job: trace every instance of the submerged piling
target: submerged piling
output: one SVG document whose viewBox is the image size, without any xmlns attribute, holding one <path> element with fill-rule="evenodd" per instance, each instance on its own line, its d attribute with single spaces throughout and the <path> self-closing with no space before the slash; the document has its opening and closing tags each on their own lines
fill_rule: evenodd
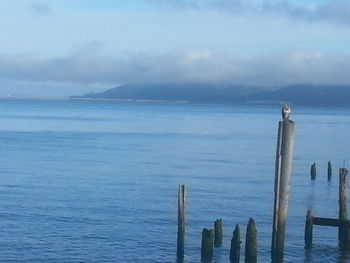
<svg viewBox="0 0 350 263">
<path fill-rule="evenodd" d="M 311 180 L 315 180 L 316 178 L 316 163 L 313 163 L 311 166 L 310 172 Z"/>
<path fill-rule="evenodd" d="M 240 259 L 240 242 L 241 244 L 240 237 L 240 232 L 239 225 L 237 224 L 233 233 L 233 236 L 231 240 L 230 258 L 230 262 L 233 263 L 239 263 Z"/>
<path fill-rule="evenodd" d="M 201 261 L 203 262 L 207 262 L 212 260 L 213 254 L 213 245 L 214 233 L 212 229 L 210 229 L 204 228 L 202 232 L 201 252 Z"/>
<path fill-rule="evenodd" d="M 245 263 L 256 263 L 257 261 L 257 232 L 254 219 L 250 218 L 247 227 L 246 234 L 245 253 Z"/>
<path fill-rule="evenodd" d="M 288 105 L 285 105 L 282 109 L 283 121 L 279 121 L 278 133 L 276 157 L 275 177 L 274 198 L 273 230 L 272 231 L 272 241 L 271 250 L 272 258 L 283 257 L 285 233 L 285 228 L 288 205 L 288 195 L 289 183 L 291 174 L 293 151 L 295 128 L 294 122 L 288 119 L 290 113 L 290 109 Z"/>
<path fill-rule="evenodd" d="M 347 209 L 348 181 L 348 170 L 344 168 L 340 168 L 339 171 L 339 219 L 343 220 L 347 220 L 348 218 Z M 339 244 L 342 249 L 350 250 L 350 229 L 347 227 L 339 227 L 338 234 Z"/>
<path fill-rule="evenodd" d="M 221 247 L 222 243 L 222 235 L 223 237 L 222 228 L 222 219 L 217 219 L 214 223 L 214 246 L 217 247 Z"/>
<path fill-rule="evenodd" d="M 182 259 L 184 256 L 185 233 L 185 186 L 183 185 L 179 185 L 178 192 L 178 226 L 177 245 L 177 255 L 178 259 Z"/>
<path fill-rule="evenodd" d="M 330 161 L 328 161 L 327 176 L 327 180 L 330 181 L 331 181 L 332 175 L 332 166 Z"/>
</svg>

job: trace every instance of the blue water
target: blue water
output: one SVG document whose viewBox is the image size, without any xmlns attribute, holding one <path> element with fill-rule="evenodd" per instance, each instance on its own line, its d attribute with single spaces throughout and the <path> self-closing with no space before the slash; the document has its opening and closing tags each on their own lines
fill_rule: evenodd
<svg viewBox="0 0 350 263">
<path fill-rule="evenodd" d="M 87 101 L 30 101 L 0 100 L 0 262 L 176 262 L 177 200 L 177 186 L 184 183 L 187 189 L 186 237 L 185 263 L 200 261 L 201 230 L 205 227 L 212 227 L 214 219 L 223 218 L 224 238 L 223 248 L 215 249 L 213 262 L 229 262 L 230 239 L 235 225 L 241 224 L 243 245 L 245 227 L 250 216 L 256 220 L 258 232 L 258 262 L 270 262 L 270 251 L 273 199 L 274 168 L 277 126 L 280 119 L 280 106 L 234 106 L 167 104 L 141 104 Z M 350 255 L 339 251 L 337 243 L 337 229 L 326 227 L 314 227 L 314 250 L 304 251 L 304 219 L 308 207 L 312 207 L 314 216 L 337 217 L 338 209 L 337 201 L 338 191 L 337 171 L 340 166 L 350 166 L 349 154 L 350 142 L 350 110 L 294 107 L 292 118 L 296 123 L 295 152 L 290 190 L 285 251 L 285 262 L 350 262 Z M 332 161 L 334 169 L 333 182 L 327 183 L 326 172 L 328 159 Z M 317 165 L 317 180 L 311 183 L 309 175 L 310 166 L 314 161 Z M 242 261 L 245 252 L 242 247 Z"/>
</svg>

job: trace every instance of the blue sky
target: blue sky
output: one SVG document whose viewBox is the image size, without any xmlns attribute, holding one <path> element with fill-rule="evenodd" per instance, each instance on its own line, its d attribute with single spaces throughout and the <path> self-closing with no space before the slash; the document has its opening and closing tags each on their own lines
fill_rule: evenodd
<svg viewBox="0 0 350 263">
<path fill-rule="evenodd" d="M 274 87 L 297 83 L 350 84 L 350 2 L 342 0 L 303 1 L 297 0 L 105 0 L 0 0 L 0 95 L 64 96 L 102 90 L 126 83 L 140 83 L 185 82 L 259 85 Z"/>
</svg>

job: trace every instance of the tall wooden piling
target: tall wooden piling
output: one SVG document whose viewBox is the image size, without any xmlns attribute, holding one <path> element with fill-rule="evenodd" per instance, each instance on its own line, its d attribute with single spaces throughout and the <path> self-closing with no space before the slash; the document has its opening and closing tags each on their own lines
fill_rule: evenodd
<svg viewBox="0 0 350 263">
<path fill-rule="evenodd" d="M 222 219 L 217 219 L 214 223 L 214 246 L 217 247 L 221 247 L 222 243 L 222 239 L 223 235 L 222 230 Z"/>
<path fill-rule="evenodd" d="M 254 219 L 250 218 L 247 227 L 246 234 L 245 253 L 245 263 L 256 263 L 257 261 L 257 232 Z"/>
<path fill-rule="evenodd" d="M 348 170 L 344 168 L 340 168 L 339 171 L 339 219 L 343 220 L 347 220 L 348 216 L 347 212 L 347 208 L 348 182 Z M 339 227 L 338 234 L 339 244 L 342 249 L 350 250 L 350 229 L 346 227 Z"/>
<path fill-rule="evenodd" d="M 236 225 L 235 229 L 233 233 L 233 236 L 231 240 L 230 258 L 230 262 L 233 263 L 239 263 L 240 259 L 240 242 L 241 244 L 240 237 L 240 232 L 239 225 Z"/>
<path fill-rule="evenodd" d="M 294 122 L 284 117 L 283 121 L 279 121 L 276 157 L 275 177 L 274 198 L 274 210 L 273 221 L 272 240 L 271 253 L 273 258 L 280 258 L 283 254 L 284 249 L 285 229 L 286 220 L 288 205 L 288 195 L 289 183 L 291 174 L 293 151 L 295 128 Z"/>
<path fill-rule="evenodd" d="M 331 181 L 332 175 L 332 166 L 330 161 L 328 161 L 327 174 L 327 180 L 330 181 Z"/>
<path fill-rule="evenodd" d="M 184 253 L 185 235 L 185 186 L 183 185 L 179 185 L 178 192 L 178 226 L 177 245 L 177 255 L 178 259 L 180 259 L 184 257 Z"/>
<path fill-rule="evenodd" d="M 213 249 L 214 233 L 212 229 L 208 229 L 204 228 L 202 232 L 201 252 L 201 261 L 203 262 L 207 262 L 212 260 L 213 254 Z"/>
<path fill-rule="evenodd" d="M 316 163 L 313 163 L 311 166 L 310 172 L 311 180 L 315 180 L 316 178 Z"/>
<path fill-rule="evenodd" d="M 308 209 L 306 217 L 305 230 L 305 237 L 304 235 L 305 243 L 305 249 L 310 249 L 312 248 L 313 234 L 313 220 L 311 212 L 311 209 Z"/>
</svg>

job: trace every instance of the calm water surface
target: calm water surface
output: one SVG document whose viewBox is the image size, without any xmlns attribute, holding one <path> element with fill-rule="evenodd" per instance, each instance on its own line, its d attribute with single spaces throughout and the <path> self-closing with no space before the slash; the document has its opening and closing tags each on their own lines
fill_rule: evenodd
<svg viewBox="0 0 350 263">
<path fill-rule="evenodd" d="M 176 262 L 177 200 L 177 184 L 185 184 L 187 188 L 187 210 L 186 263 L 200 262 L 200 243 L 202 227 L 212 227 L 214 219 L 222 218 L 224 223 L 224 247 L 215 250 L 213 262 L 229 262 L 228 258 L 231 234 L 236 224 L 240 224 L 242 231 L 251 216 L 256 220 L 258 231 L 258 252 L 259 262 L 270 262 L 270 250 L 272 220 L 274 167 L 277 127 L 280 116 L 280 107 L 262 106 L 169 105 L 161 104 L 130 104 L 111 102 L 75 101 L 27 101 L 1 100 L 0 105 L 0 175 L 0 262 Z M 314 227 L 315 249 L 306 252 L 303 247 L 304 218 L 308 207 L 312 207 L 315 216 L 337 217 L 337 169 L 345 163 L 349 167 L 350 127 L 350 110 L 294 107 L 292 118 L 296 123 L 295 152 L 292 177 L 285 249 L 285 262 L 350 262 L 350 256 L 340 252 L 337 247 L 337 229 L 322 227 Z M 334 171 L 333 182 L 327 183 L 327 161 L 332 160 Z M 309 175 L 310 166 L 314 161 L 317 165 L 317 180 L 311 183 Z"/>
</svg>

